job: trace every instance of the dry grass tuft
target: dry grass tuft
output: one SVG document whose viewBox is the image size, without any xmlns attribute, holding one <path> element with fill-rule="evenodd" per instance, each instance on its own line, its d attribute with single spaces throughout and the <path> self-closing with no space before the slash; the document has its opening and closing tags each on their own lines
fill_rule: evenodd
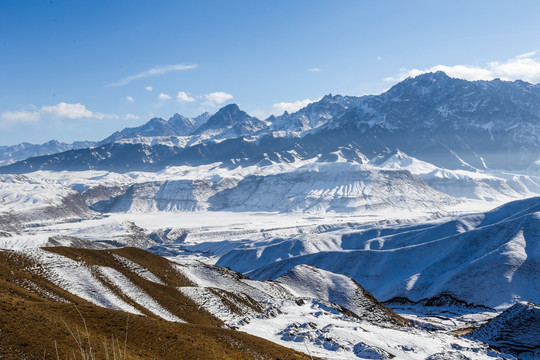
<svg viewBox="0 0 540 360">
<path fill-rule="evenodd" d="M 86 321 L 79 309 L 75 305 L 75 308 L 80 316 L 83 324 L 83 331 L 79 330 L 78 326 L 73 329 L 62 319 L 63 322 L 76 344 L 77 350 L 73 349 L 70 355 L 66 357 L 66 360 L 76 360 L 80 358 L 82 360 L 94 360 L 98 359 L 96 350 L 92 342 L 90 333 L 88 329 Z M 124 341 L 122 343 L 117 336 L 111 335 L 110 344 L 106 338 L 103 341 L 104 360 L 129 360 L 128 356 L 127 345 L 129 322 L 129 313 L 127 316 Z M 55 348 L 57 360 L 61 360 L 58 351 L 58 347 L 55 339 Z"/>
</svg>

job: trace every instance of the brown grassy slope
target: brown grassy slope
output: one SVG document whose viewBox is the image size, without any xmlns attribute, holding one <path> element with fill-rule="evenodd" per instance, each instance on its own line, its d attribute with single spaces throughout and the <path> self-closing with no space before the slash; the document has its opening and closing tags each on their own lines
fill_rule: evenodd
<svg viewBox="0 0 540 360">
<path fill-rule="evenodd" d="M 153 316 L 141 316 L 129 315 L 129 324 L 125 325 L 128 317 L 126 313 L 98 307 L 61 290 L 34 274 L 29 273 L 26 269 L 32 265 L 27 259 L 16 254 L 0 251 L 0 359 L 56 359 L 56 341 L 60 359 L 66 359 L 77 347 L 68 330 L 84 332 L 84 323 L 86 323 L 90 340 L 96 350 L 97 359 L 105 359 L 103 341 L 109 339 L 109 352 L 111 349 L 110 340 L 112 336 L 123 342 L 127 331 L 127 339 L 128 359 L 309 359 L 309 357 L 256 337 L 243 333 L 208 325 L 172 323 Z M 96 260 L 107 254 L 94 254 L 83 251 L 74 255 Z M 52 298 L 63 299 L 72 303 L 53 301 Z M 205 319 L 206 314 L 200 314 L 193 317 Z M 193 307 L 192 312 L 200 311 Z M 70 250 L 58 250 L 66 253 Z"/>
<path fill-rule="evenodd" d="M 222 326 L 223 322 L 213 316 L 180 292 L 175 289 L 179 286 L 194 286 L 194 284 L 173 268 L 171 262 L 162 257 L 137 248 L 124 248 L 116 250 L 95 250 L 65 247 L 45 248 L 49 251 L 91 265 L 107 266 L 120 272 L 146 293 L 150 295 L 164 308 L 180 318 L 190 323 L 209 325 Z M 130 271 L 113 257 L 113 253 L 124 257 L 135 262 L 149 270 L 159 278 L 165 285 L 159 284 L 145 279 Z M 146 315 L 154 317 L 156 316 L 140 306 L 124 295 L 119 292 L 114 293 Z"/>
<path fill-rule="evenodd" d="M 75 332 L 79 331 L 85 334 L 84 321 L 87 325 L 90 341 L 96 349 L 97 358 L 104 358 L 103 340 L 109 340 L 109 351 L 111 337 L 116 337 L 123 343 L 127 328 L 127 348 L 130 359 L 308 359 L 308 357 L 264 340 L 244 333 L 203 325 L 173 323 L 149 317 L 130 315 L 128 325 L 126 325 L 128 318 L 126 313 L 88 305 L 78 306 L 82 319 L 74 305 L 41 301 L 33 301 L 2 293 L 0 297 L 0 359 L 56 359 L 55 341 L 59 351 L 60 359 L 64 359 L 73 350 L 77 350 L 77 345 L 69 333 L 69 329 Z M 83 334 L 83 343 L 87 339 Z"/>
</svg>

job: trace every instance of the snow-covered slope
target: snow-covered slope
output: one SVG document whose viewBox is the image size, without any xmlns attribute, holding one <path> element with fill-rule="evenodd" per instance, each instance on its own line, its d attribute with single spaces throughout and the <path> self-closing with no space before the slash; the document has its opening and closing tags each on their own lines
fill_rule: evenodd
<svg viewBox="0 0 540 360">
<path fill-rule="evenodd" d="M 519 359 L 536 359 L 540 357 L 540 307 L 532 303 L 522 302 L 518 302 L 498 316 L 468 335 L 471 339 L 476 339 L 518 355 Z"/>
<path fill-rule="evenodd" d="M 540 178 L 533 175 L 514 173 L 496 172 L 457 170 L 452 170 L 441 168 L 429 163 L 410 156 L 398 150 L 387 156 L 383 156 L 372 159 L 371 163 L 384 169 L 395 169 L 408 170 L 433 188 L 450 196 L 463 198 L 484 200 L 488 201 L 499 200 L 509 201 L 524 196 L 530 196 L 540 193 Z"/>
<path fill-rule="evenodd" d="M 276 282 L 282 285 L 297 297 L 305 297 L 318 299 L 328 301 L 344 307 L 363 319 L 378 323 L 384 326 L 390 324 L 406 326 L 407 322 L 388 309 L 380 303 L 368 292 L 356 282 L 347 276 L 336 274 L 307 265 L 298 265 L 287 272 L 277 279 Z"/>
<path fill-rule="evenodd" d="M 163 211 L 224 210 L 229 211 L 338 212 L 378 211 L 382 209 L 439 209 L 446 206 L 457 204 L 459 201 L 436 191 L 406 171 L 394 170 L 382 170 L 354 163 L 342 162 L 324 163 L 316 162 L 287 171 L 257 175 L 249 175 L 239 178 L 225 178 L 208 176 L 203 180 L 174 180 L 162 182 L 151 182 L 132 185 L 126 193 L 111 200 L 94 206 L 97 210 L 106 211 L 137 212 L 158 210 Z"/>
<path fill-rule="evenodd" d="M 349 212 L 372 210 L 376 211 L 385 208 L 405 209 L 420 208 L 434 208 L 450 204 L 455 204 L 456 200 L 435 191 L 406 171 L 387 171 L 364 167 L 354 163 L 337 162 L 333 163 L 315 163 L 301 167 L 292 172 L 266 176 L 250 176 L 245 178 L 234 187 L 218 193 L 211 199 L 214 209 L 245 210 L 256 209 L 266 211 L 303 211 L 320 212 L 324 211 Z"/>
<path fill-rule="evenodd" d="M 388 300 L 394 297 L 406 297 L 414 301 L 447 293 L 458 299 L 491 307 L 507 307 L 519 299 L 535 302 L 540 301 L 540 289 L 537 281 L 540 276 L 540 269 L 535 265 L 539 262 L 540 198 L 532 198 L 507 204 L 491 212 L 463 217 L 447 222 L 410 226 L 369 227 L 364 230 L 332 231 L 318 235 L 303 236 L 299 235 L 289 238 L 254 242 L 252 246 L 234 249 L 221 256 L 217 264 L 244 272 L 257 279 L 276 279 L 297 265 L 306 264 L 353 278 L 381 300 Z M 327 247 L 322 253 L 321 247 Z"/>
<path fill-rule="evenodd" d="M 208 198 L 217 192 L 213 189 L 213 185 L 210 181 L 202 180 L 173 180 L 174 181 L 140 183 L 130 186 L 126 193 L 107 201 L 96 203 L 92 208 L 104 212 L 138 212 L 142 213 L 156 211 L 194 211 L 208 209 Z"/>
<path fill-rule="evenodd" d="M 38 178 L 29 177 L 22 175 L 2 175 L 0 178 L 0 229 L 7 230 L 14 230 L 25 223 L 40 221 L 48 223 L 59 221 L 65 221 L 69 219 L 84 218 L 88 216 L 90 212 L 81 195 L 76 191 L 57 182 Z"/>
</svg>

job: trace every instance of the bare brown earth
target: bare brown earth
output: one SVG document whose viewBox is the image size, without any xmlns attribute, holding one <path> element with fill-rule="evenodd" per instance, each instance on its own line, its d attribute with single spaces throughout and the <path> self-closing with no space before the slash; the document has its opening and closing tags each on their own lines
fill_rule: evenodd
<svg viewBox="0 0 540 360">
<path fill-rule="evenodd" d="M 466 335 L 470 333 L 476 329 L 478 327 L 468 327 L 466 328 L 460 329 L 452 331 L 453 334 L 460 336 Z"/>
<path fill-rule="evenodd" d="M 45 279 L 29 259 L 17 253 L 0 251 L 0 359 L 81 359 L 80 352 L 70 330 L 76 337 L 80 334 L 85 350 L 92 348 L 96 359 L 106 359 L 105 346 L 112 360 L 112 339 L 116 339 L 122 348 L 126 347 L 128 359 L 310 359 L 310 357 L 259 338 L 244 333 L 222 328 L 223 323 L 177 291 L 175 287 L 193 285 L 189 280 L 178 274 L 168 260 L 140 249 L 128 248 L 113 250 L 92 250 L 68 248 L 49 248 L 48 250 L 91 265 L 109 266 L 121 272 L 134 283 L 154 298 L 165 308 L 188 323 L 176 323 L 163 320 L 123 296 L 121 297 L 147 316 L 138 316 L 96 306 L 59 288 Z M 156 284 L 129 271 L 113 258 L 115 253 L 134 261 L 150 270 L 163 281 L 165 285 Z"/>
</svg>

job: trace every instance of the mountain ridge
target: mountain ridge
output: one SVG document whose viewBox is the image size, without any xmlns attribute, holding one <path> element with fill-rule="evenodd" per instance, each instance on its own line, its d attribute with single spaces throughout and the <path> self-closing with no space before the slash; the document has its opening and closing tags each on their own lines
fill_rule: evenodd
<svg viewBox="0 0 540 360">
<path fill-rule="evenodd" d="M 212 116 L 204 114 L 205 122 L 195 129 L 197 121 L 177 115 L 167 121 L 155 118 L 137 128 L 127 128 L 110 136 L 97 145 L 108 146 L 107 142 L 142 136 L 156 137 L 156 142 L 143 151 L 153 153 L 147 160 L 155 167 L 184 164 L 202 164 L 218 160 L 226 164 L 253 164 L 267 157 L 295 150 L 303 159 L 337 151 L 339 147 L 348 146 L 370 158 L 399 149 L 421 160 L 451 169 L 525 169 L 538 160 L 540 143 L 540 87 L 521 81 L 469 81 L 451 78 L 441 71 L 406 79 L 380 95 L 370 95 L 359 97 L 329 94 L 292 114 L 286 113 L 263 120 L 248 115 L 235 104 L 225 106 Z M 34 161 L 12 167 L 13 171 L 21 172 L 36 168 L 48 169 L 54 163 L 54 168 L 69 170 L 69 161 L 64 155 L 55 157 L 51 155 L 39 165 Z M 98 154 L 95 160 L 89 160 L 88 168 L 98 168 L 99 159 L 111 152 L 111 147 L 98 147 L 91 150 Z M 187 137 L 173 146 L 159 140 L 160 136 Z M 164 145 L 177 148 L 169 151 L 179 155 L 168 159 L 156 148 Z M 237 159 L 224 153 L 239 153 Z M 245 142 L 251 138 L 257 140 L 252 145 Z M 11 171 L 9 167 L 0 169 L 3 173 Z M 207 154 L 211 148 L 216 156 Z"/>
</svg>

